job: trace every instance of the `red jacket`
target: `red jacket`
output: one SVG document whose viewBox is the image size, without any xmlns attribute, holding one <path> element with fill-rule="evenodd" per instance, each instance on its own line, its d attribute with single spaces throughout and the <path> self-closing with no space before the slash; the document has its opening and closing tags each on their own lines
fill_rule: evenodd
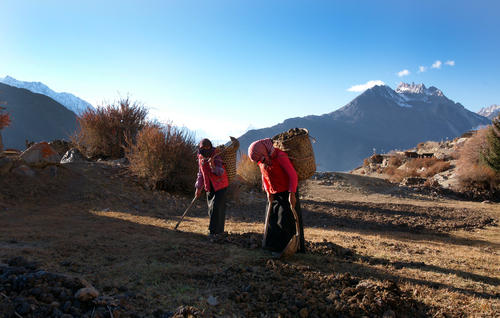
<svg viewBox="0 0 500 318">
<path fill-rule="evenodd" d="M 259 166 L 262 174 L 262 181 L 266 191 L 272 194 L 288 191 L 289 192 L 296 192 L 298 183 L 298 179 L 297 174 L 286 153 L 276 148 L 275 149 L 272 156 L 270 157 L 272 164 L 266 168 L 266 166 L 259 162 Z"/>
<path fill-rule="evenodd" d="M 229 184 L 227 174 L 220 157 L 216 152 L 213 156 L 213 160 L 215 160 L 216 167 L 217 168 L 213 170 L 221 170 L 222 168 L 222 173 L 219 175 L 213 172 L 208 162 L 202 155 L 198 155 L 199 171 L 199 177 L 196 186 L 201 188 L 201 181 L 203 184 L 206 192 L 214 192 L 222 189 L 228 187 Z"/>
</svg>

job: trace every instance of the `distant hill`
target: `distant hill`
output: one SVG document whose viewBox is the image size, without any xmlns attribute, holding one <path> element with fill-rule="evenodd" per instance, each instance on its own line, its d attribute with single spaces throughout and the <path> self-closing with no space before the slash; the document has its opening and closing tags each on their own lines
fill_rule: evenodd
<svg viewBox="0 0 500 318">
<path fill-rule="evenodd" d="M 485 107 L 478 111 L 478 114 L 488 118 L 491 120 L 496 117 L 500 114 L 500 105 L 497 105 L 495 104 L 488 107 Z"/>
<path fill-rule="evenodd" d="M 41 94 L 34 93 L 28 90 L 14 87 L 0 83 L 0 101 L 5 102 L 6 111 L 10 114 L 12 124 L 1 131 L 5 148 L 15 148 L 21 150 L 25 150 L 25 141 L 50 141 L 56 139 L 68 139 L 69 135 L 76 131 L 76 114 L 51 98 Z"/>
<path fill-rule="evenodd" d="M 32 92 L 42 94 L 47 96 L 53 99 L 61 104 L 78 115 L 82 112 L 88 108 L 94 108 L 91 104 L 78 97 L 77 97 L 72 94 L 63 92 L 59 93 L 54 91 L 44 84 L 40 82 L 28 82 L 16 80 L 15 78 L 9 76 L 3 77 L 5 78 L 0 78 L 0 82 L 14 87 L 23 88 L 27 89 Z"/>
<path fill-rule="evenodd" d="M 404 149 L 409 148 L 422 141 L 433 140 L 439 141 L 448 138 L 454 138 L 467 131 L 482 125 L 490 124 L 490 120 L 466 109 L 462 105 L 447 98 L 440 90 L 435 87 L 426 88 L 424 84 L 410 84 L 402 83 L 394 90 L 387 86 L 376 86 L 367 90 L 339 110 L 319 116 L 310 116 L 286 119 L 284 122 L 271 127 L 249 131 L 239 138 L 242 151 L 246 151 L 250 143 L 255 140 L 273 136 L 283 131 L 296 127 L 302 127 L 307 128 L 316 141 L 313 146 L 315 152 L 318 171 L 347 171 L 361 165 L 363 159 L 372 154 L 374 150 L 378 153 L 392 149 Z"/>
</svg>

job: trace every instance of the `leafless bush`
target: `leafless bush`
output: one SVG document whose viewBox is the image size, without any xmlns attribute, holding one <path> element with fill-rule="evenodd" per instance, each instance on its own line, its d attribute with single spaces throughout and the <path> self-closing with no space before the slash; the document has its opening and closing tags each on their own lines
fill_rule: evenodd
<svg viewBox="0 0 500 318">
<path fill-rule="evenodd" d="M 390 176 L 390 180 L 394 182 L 401 182 L 404 178 L 413 177 L 429 177 L 446 170 L 450 168 L 450 163 L 433 157 L 429 158 L 417 158 L 407 161 L 406 165 L 398 169 L 400 165 L 402 159 L 394 157 L 392 165 L 390 161 L 389 166 L 384 169 L 384 173 Z"/>
<path fill-rule="evenodd" d="M 130 163 L 129 169 L 133 174 L 137 176 L 149 187 L 154 189 L 183 192 L 189 192 L 193 191 L 197 172 L 196 145 L 191 134 L 170 124 L 165 125 L 153 124 L 147 124 L 137 135 L 135 143 L 128 142 L 129 146 L 126 149 L 126 156 Z"/>
<path fill-rule="evenodd" d="M 449 169 L 451 165 L 450 162 L 436 159 L 436 161 L 421 173 L 422 176 L 427 177 L 433 176 L 441 172 L 445 171 Z"/>
<path fill-rule="evenodd" d="M 369 166 L 371 162 L 369 158 L 365 158 L 363 161 L 363 167 L 367 167 Z"/>
<path fill-rule="evenodd" d="M 416 168 L 410 168 L 406 167 L 399 169 L 397 167 L 393 166 L 389 166 L 385 168 L 383 172 L 389 176 L 389 180 L 393 182 L 401 182 L 404 178 L 413 177 L 418 177 L 419 175 Z"/>
<path fill-rule="evenodd" d="M 242 154 L 238 162 L 237 167 L 237 174 L 243 178 L 247 184 L 260 188 L 262 183 L 261 178 L 261 174 L 260 169 L 257 164 L 250 159 L 247 154 Z"/>
<path fill-rule="evenodd" d="M 468 192 L 485 192 L 491 194 L 498 193 L 500 181 L 500 174 L 489 167 L 481 160 L 481 153 L 488 147 L 486 137 L 489 129 L 482 129 L 468 139 L 460 151 L 457 166 L 457 170 L 460 186 L 460 191 Z"/>
<path fill-rule="evenodd" d="M 396 167 L 396 168 L 402 165 L 404 161 L 404 156 L 400 154 L 394 154 L 390 156 L 388 162 L 388 167 Z"/>
<path fill-rule="evenodd" d="M 125 155 L 124 148 L 130 146 L 127 141 L 134 143 L 137 133 L 146 125 L 147 108 L 136 102 L 132 102 L 128 98 L 122 99 L 115 103 L 104 106 L 100 106 L 96 109 L 88 109 L 78 116 L 79 130 L 72 139 L 82 153 L 86 154 L 88 157 L 117 158 L 121 158 Z"/>
<path fill-rule="evenodd" d="M 0 107 L 0 129 L 2 129 L 8 126 L 9 126 L 10 122 L 11 122 L 10 117 L 8 113 L 4 113 L 5 108 L 4 107 Z"/>
</svg>

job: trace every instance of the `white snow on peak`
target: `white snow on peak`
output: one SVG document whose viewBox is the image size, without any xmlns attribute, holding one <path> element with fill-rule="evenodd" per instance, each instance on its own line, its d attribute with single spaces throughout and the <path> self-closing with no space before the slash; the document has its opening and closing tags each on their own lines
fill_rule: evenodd
<svg viewBox="0 0 500 318">
<path fill-rule="evenodd" d="M 490 116 L 491 116 L 497 113 L 500 113 L 500 105 L 494 104 L 487 107 L 482 108 L 481 110 L 477 112 L 479 115 L 490 118 Z"/>
<path fill-rule="evenodd" d="M 416 84 L 414 83 L 410 84 L 402 82 L 398 85 L 398 86 L 395 91 L 400 94 L 414 94 L 432 96 L 444 96 L 444 95 L 441 90 L 440 90 L 433 86 L 426 88 L 424 84 Z"/>
<path fill-rule="evenodd" d="M 5 84 L 19 88 L 23 88 L 28 90 L 34 93 L 42 94 L 47 96 L 53 99 L 61 104 L 78 115 L 80 114 L 88 108 L 94 108 L 91 104 L 80 98 L 75 96 L 72 94 L 63 92 L 59 93 L 54 91 L 44 84 L 40 82 L 30 82 L 20 81 L 10 76 L 3 77 L 5 78 L 0 78 L 0 82 Z"/>
<path fill-rule="evenodd" d="M 385 89 L 383 91 L 386 96 L 387 97 L 395 102 L 398 106 L 411 108 L 413 106 L 407 103 L 408 99 L 406 96 L 397 93 L 387 85 L 382 85 L 384 86 L 379 86 Z"/>
</svg>

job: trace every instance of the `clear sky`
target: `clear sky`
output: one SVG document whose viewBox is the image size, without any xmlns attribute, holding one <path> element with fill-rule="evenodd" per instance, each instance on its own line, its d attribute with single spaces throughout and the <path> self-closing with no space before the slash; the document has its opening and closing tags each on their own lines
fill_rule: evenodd
<svg viewBox="0 0 500 318">
<path fill-rule="evenodd" d="M 96 106 L 128 95 L 148 106 L 152 117 L 196 130 L 199 138 L 206 136 L 215 140 L 228 140 L 228 135 L 239 136 L 249 128 L 269 127 L 291 117 L 325 114 L 340 108 L 357 96 L 365 84 L 382 82 L 394 88 L 400 81 L 420 83 L 440 88 L 446 96 L 473 111 L 500 102 L 500 1 L 425 1 L 369 1 L 272 1 L 244 0 L 211 1 L 123 0 L 117 1 L 95 0 L 0 0 L 0 77 L 8 75 L 22 81 L 41 81 L 57 92 L 71 92 Z"/>
</svg>

